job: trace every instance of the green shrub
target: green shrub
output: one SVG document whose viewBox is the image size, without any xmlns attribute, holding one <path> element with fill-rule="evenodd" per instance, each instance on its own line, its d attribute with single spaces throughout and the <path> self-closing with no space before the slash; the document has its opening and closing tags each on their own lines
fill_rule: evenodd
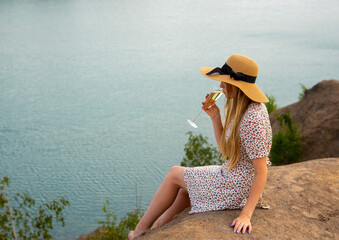
<svg viewBox="0 0 339 240">
<path fill-rule="evenodd" d="M 102 232 L 96 233 L 92 236 L 87 239 L 95 240 L 99 239 L 102 240 L 123 240 L 127 239 L 127 234 L 128 236 L 129 231 L 134 230 L 137 224 L 140 220 L 144 213 L 140 208 L 136 208 L 136 209 L 132 211 L 127 213 L 126 216 L 121 219 L 119 223 L 117 221 L 117 217 L 114 211 L 109 208 L 109 201 L 107 200 L 103 207 L 103 210 L 105 214 L 105 221 L 98 221 L 98 224 L 102 225 Z"/>
<path fill-rule="evenodd" d="M 308 90 L 306 86 L 301 83 L 300 84 L 302 90 L 299 94 L 299 100 L 301 100 L 304 96 L 306 91 Z"/>
<path fill-rule="evenodd" d="M 35 200 L 30 197 L 28 193 L 21 194 L 17 193 L 13 198 L 15 202 L 14 206 L 11 205 L 7 189 L 10 181 L 8 177 L 4 177 L 1 181 L 0 192 L 0 239 L 53 239 L 49 232 L 53 227 L 53 217 L 58 222 L 65 226 L 65 222 L 63 214 L 63 211 L 66 206 L 70 206 L 70 202 L 61 197 L 57 200 L 54 200 L 50 203 L 46 203 L 37 207 L 35 205 Z"/>
<path fill-rule="evenodd" d="M 276 117 L 280 125 L 280 129 L 278 129 L 277 133 L 273 135 L 272 146 L 270 154 L 270 158 L 271 162 L 275 165 L 280 165 L 289 164 L 297 162 L 300 157 L 302 156 L 301 145 L 300 141 L 301 137 L 298 131 L 298 127 L 296 123 L 293 123 L 290 117 L 289 112 L 286 113 Z"/>
<path fill-rule="evenodd" d="M 269 100 L 269 102 L 265 103 L 267 110 L 269 114 L 272 112 L 276 111 L 277 107 L 278 108 L 276 103 L 275 103 L 276 101 L 273 95 L 267 95 L 267 97 Z"/>
<path fill-rule="evenodd" d="M 181 166 L 192 167 L 198 166 L 215 165 L 219 165 L 223 162 L 220 156 L 219 150 L 211 144 L 208 143 L 208 141 L 207 137 L 204 137 L 200 134 L 196 136 L 190 131 L 185 134 L 189 134 L 189 138 L 184 148 L 185 154 L 185 158 L 184 156 L 182 163 L 181 161 Z"/>
</svg>

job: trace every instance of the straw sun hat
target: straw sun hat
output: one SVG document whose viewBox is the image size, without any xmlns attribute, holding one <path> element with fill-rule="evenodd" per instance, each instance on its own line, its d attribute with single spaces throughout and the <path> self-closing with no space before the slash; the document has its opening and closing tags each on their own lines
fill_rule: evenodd
<svg viewBox="0 0 339 240">
<path fill-rule="evenodd" d="M 269 101 L 264 94 L 255 83 L 256 78 L 258 73 L 258 67 L 257 63 L 253 60 L 243 55 L 237 54 L 233 54 L 228 58 L 226 62 L 222 68 L 216 67 L 218 68 L 208 67 L 202 67 L 200 70 L 203 75 L 211 79 L 219 81 L 228 83 L 237 87 L 243 91 L 249 98 L 256 102 L 267 102 Z"/>
</svg>

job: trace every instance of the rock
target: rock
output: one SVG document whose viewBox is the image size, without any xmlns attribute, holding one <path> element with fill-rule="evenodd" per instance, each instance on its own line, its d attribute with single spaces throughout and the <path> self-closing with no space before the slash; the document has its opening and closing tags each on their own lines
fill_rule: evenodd
<svg viewBox="0 0 339 240">
<path fill-rule="evenodd" d="M 278 109 L 278 115 L 284 113 L 289 110 L 291 119 L 298 124 L 299 130 L 301 134 L 301 140 L 303 155 L 300 160 L 301 161 L 322 158 L 335 157 L 339 157 L 339 80 L 324 80 L 305 92 L 305 96 L 300 101 Z M 273 113 L 271 113 L 270 117 L 273 133 L 276 133 L 279 125 Z"/>
<path fill-rule="evenodd" d="M 339 199 L 338 195 L 339 177 L 339 158 L 329 158 L 310 161 L 282 166 L 273 166 L 269 168 L 268 180 L 264 192 L 264 202 L 270 205 L 272 209 L 256 209 L 251 220 L 253 227 L 251 234 L 236 234 L 230 226 L 232 222 L 239 214 L 241 210 L 228 210 L 202 213 L 189 215 L 187 209 L 170 222 L 162 227 L 150 231 L 138 238 L 138 240 L 162 240 L 197 239 L 201 240 L 208 239 L 294 239 L 302 240 L 317 239 L 339 239 Z"/>
<path fill-rule="evenodd" d="M 138 240 L 166 240 L 197 239 L 201 240 L 210 239 L 256 239 L 260 240 L 271 239 L 296 239 L 300 240 L 319 239 L 339 239 L 339 198 L 338 194 L 339 178 L 339 158 L 329 158 L 308 161 L 282 166 L 273 166 L 269 167 L 268 178 L 263 197 L 263 202 L 270 205 L 271 209 L 256 209 L 251 220 L 253 229 L 250 235 L 246 234 L 238 234 L 234 233 L 230 225 L 235 218 L 239 216 L 240 210 L 228 210 L 202 213 L 189 215 L 187 209 L 174 218 L 174 220 L 159 228 L 147 232 L 138 238 Z"/>
</svg>

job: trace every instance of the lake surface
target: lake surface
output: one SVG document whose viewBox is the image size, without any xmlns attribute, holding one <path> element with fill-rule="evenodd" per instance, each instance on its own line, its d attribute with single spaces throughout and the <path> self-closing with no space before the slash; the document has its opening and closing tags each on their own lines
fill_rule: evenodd
<svg viewBox="0 0 339 240">
<path fill-rule="evenodd" d="M 247 55 L 256 60 L 260 68 L 257 83 L 264 92 L 274 95 L 279 106 L 284 106 L 297 101 L 301 83 L 310 88 L 323 79 L 338 78 L 339 48 L 339 4 L 337 0 L 261 1 L 135 1 L 84 0 L 42 1 L 18 1 L 0 0 L 0 177 L 7 176 L 11 179 L 10 196 L 17 192 L 27 192 L 39 202 L 51 201 L 61 194 L 71 202 L 71 207 L 66 210 L 66 228 L 56 226 L 53 235 L 58 239 L 73 239 L 98 227 L 97 221 L 104 218 L 102 207 L 107 198 L 119 217 L 136 207 L 136 192 L 139 197 L 139 205 L 146 209 L 160 183 L 171 166 L 180 164 L 184 154 L 183 149 L 188 137 L 185 133 L 190 130 L 206 136 L 214 143 L 212 128 L 209 118 L 204 113 L 197 122 L 199 128 L 194 130 L 187 124 L 186 119 L 195 117 L 199 112 L 204 95 L 219 83 L 202 76 L 199 70 L 202 66 L 218 67 L 222 65 L 231 54 L 236 53 Z M 224 101 L 220 98 L 218 104 L 221 108 Z"/>
</svg>

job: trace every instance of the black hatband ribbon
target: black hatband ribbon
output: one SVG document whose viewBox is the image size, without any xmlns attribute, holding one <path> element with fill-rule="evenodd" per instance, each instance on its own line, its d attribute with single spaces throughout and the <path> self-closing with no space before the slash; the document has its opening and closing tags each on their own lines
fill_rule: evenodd
<svg viewBox="0 0 339 240">
<path fill-rule="evenodd" d="M 243 81 L 249 83 L 255 83 L 256 77 L 251 76 L 244 74 L 240 72 L 234 72 L 230 66 L 229 66 L 225 63 L 222 68 L 218 67 L 207 73 L 206 74 L 206 75 L 210 75 L 214 73 L 218 73 L 221 75 L 228 75 L 235 80 L 239 81 Z"/>
</svg>

